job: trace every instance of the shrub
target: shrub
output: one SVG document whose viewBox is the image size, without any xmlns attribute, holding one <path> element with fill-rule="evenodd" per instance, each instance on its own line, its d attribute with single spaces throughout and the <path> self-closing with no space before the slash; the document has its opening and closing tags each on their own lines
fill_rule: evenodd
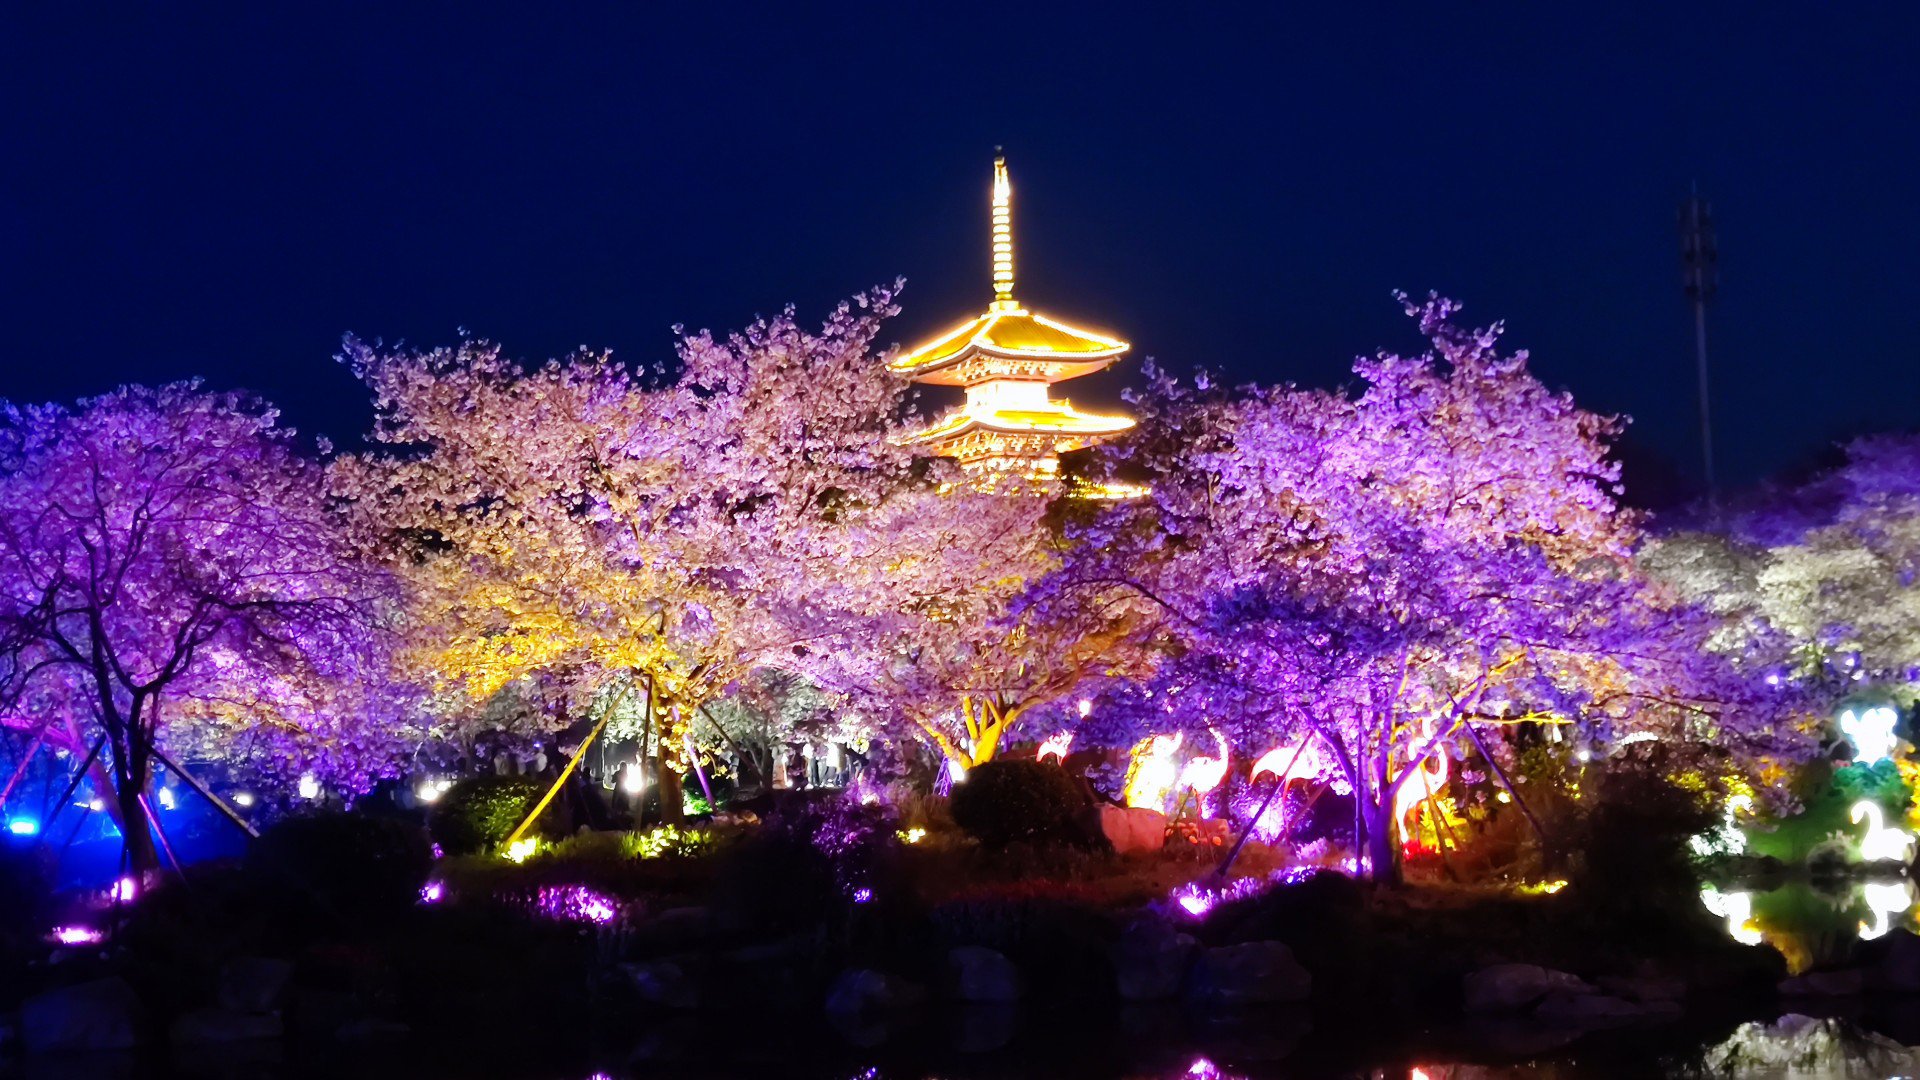
<svg viewBox="0 0 1920 1080">
<path fill-rule="evenodd" d="M 768 814 L 759 830 L 731 850 L 721 873 L 720 905 L 743 924 L 765 929 L 788 929 L 813 923 L 845 910 L 847 904 L 896 893 L 897 863 L 891 858 L 900 848 L 895 833 L 897 823 L 885 805 L 863 805 L 834 793 L 790 798 Z"/>
<path fill-rule="evenodd" d="M 985 845 L 999 848 L 1016 841 L 1096 846 L 1103 839 L 1098 829 L 1088 827 L 1093 801 L 1080 783 L 1059 767 L 1026 759 L 987 762 L 973 769 L 964 783 L 956 786 L 949 802 L 955 824 Z"/>
<path fill-rule="evenodd" d="M 434 842 L 448 855 L 473 854 L 502 843 L 544 794 L 550 783 L 533 776 L 480 775 L 459 780 L 443 794 L 428 818 Z M 541 835 L 558 836 L 566 833 L 562 800 L 556 799 L 543 813 L 535 828 Z"/>
<path fill-rule="evenodd" d="M 393 914 L 411 908 L 433 865 L 429 841 L 418 826 L 400 819 L 333 811 L 289 817 L 269 828 L 252 847 L 246 863 L 258 882 L 292 905 L 312 904 L 322 913 L 349 919 Z"/>
</svg>

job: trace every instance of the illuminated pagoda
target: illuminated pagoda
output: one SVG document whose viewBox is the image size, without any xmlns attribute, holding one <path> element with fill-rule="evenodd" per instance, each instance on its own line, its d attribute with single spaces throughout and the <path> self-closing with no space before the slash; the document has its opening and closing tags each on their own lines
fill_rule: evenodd
<svg viewBox="0 0 1920 1080">
<path fill-rule="evenodd" d="M 993 300 L 986 312 L 891 361 L 890 369 L 919 383 L 965 388 L 966 402 L 910 438 L 956 460 L 968 473 L 984 477 L 1011 472 L 1046 481 L 1057 475 L 1059 453 L 1087 447 L 1132 428 L 1135 422 L 1126 416 L 1085 413 L 1050 394 L 1052 384 L 1103 370 L 1129 348 L 1126 342 L 1071 326 L 1026 309 L 1015 299 L 1011 220 L 1011 189 L 1004 157 L 995 158 L 991 211 Z"/>
</svg>

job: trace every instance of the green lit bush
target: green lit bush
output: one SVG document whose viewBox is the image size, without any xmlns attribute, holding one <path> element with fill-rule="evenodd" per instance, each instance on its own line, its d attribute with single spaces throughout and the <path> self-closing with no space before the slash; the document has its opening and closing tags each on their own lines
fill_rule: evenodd
<svg viewBox="0 0 1920 1080">
<path fill-rule="evenodd" d="M 972 769 L 964 783 L 954 786 L 949 808 L 956 825 L 988 847 L 1002 847 L 1017 841 L 1039 844 L 1098 846 L 1105 841 L 1091 819 L 1094 812 L 1090 796 L 1080 783 L 1058 766 L 1028 760 L 1009 760 L 984 763 Z"/>
<path fill-rule="evenodd" d="M 439 799 L 428 819 L 433 839 L 447 855 L 475 854 L 501 844 L 526 816 L 545 792 L 549 783 L 537 777 L 484 775 L 463 779 L 453 785 Z M 557 798 L 537 823 L 540 834 L 550 836 L 565 835 L 564 810 Z"/>
</svg>

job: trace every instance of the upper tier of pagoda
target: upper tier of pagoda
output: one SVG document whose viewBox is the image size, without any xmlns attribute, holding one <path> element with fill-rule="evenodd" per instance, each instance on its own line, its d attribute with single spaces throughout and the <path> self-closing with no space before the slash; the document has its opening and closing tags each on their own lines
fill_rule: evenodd
<svg viewBox="0 0 1920 1080">
<path fill-rule="evenodd" d="M 1040 478 L 1056 473 L 1058 453 L 1087 446 L 1133 427 L 1133 421 L 1126 416 L 1085 413 L 1050 395 L 1051 384 L 1103 370 L 1129 348 L 1127 342 L 1062 323 L 1024 308 L 1014 297 L 1011 190 L 1004 158 L 995 158 L 991 203 L 993 300 L 983 314 L 892 360 L 890 369 L 917 382 L 966 388 L 968 400 L 960 407 L 912 437 L 972 469 L 1019 470 Z"/>
</svg>

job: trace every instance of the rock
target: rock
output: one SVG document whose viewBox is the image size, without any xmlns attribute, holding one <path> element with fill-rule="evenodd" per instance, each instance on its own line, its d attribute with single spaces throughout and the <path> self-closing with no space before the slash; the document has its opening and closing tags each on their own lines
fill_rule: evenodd
<svg viewBox="0 0 1920 1080">
<path fill-rule="evenodd" d="M 1016 1001 L 1023 995 L 1023 981 L 1017 968 L 1006 956 L 994 950 L 977 946 L 962 946 L 950 950 L 947 955 L 947 970 L 954 996 L 959 1001 L 974 1003 L 1002 1003 Z"/>
<path fill-rule="evenodd" d="M 1294 959 L 1290 950 L 1281 942 L 1261 941 L 1203 950 L 1195 961 L 1185 983 L 1188 999 L 1203 1005 L 1226 1007 L 1299 1001 L 1308 998 L 1311 988 L 1311 976 Z"/>
<path fill-rule="evenodd" d="M 955 1049 L 964 1054 L 981 1054 L 1000 1050 L 1012 1041 L 1018 1026 L 1018 1010 L 1013 1004 L 972 1004 L 953 1011 L 953 1035 Z"/>
<path fill-rule="evenodd" d="M 1873 972 L 1872 982 L 1877 988 L 1904 993 L 1920 993 L 1920 937 L 1902 928 L 1896 928 L 1884 936 L 1884 950 Z"/>
<path fill-rule="evenodd" d="M 365 1017 L 368 1011 L 367 1002 L 350 992 L 301 987 L 293 993 L 288 1012 L 291 1028 L 299 1039 L 331 1039 L 344 1027 Z"/>
<path fill-rule="evenodd" d="M 1600 988 L 1617 997 L 1642 1004 L 1667 1003 L 1678 1003 L 1686 997 L 1687 985 L 1682 979 L 1653 974 L 1643 974 L 1631 976 L 1605 976 L 1596 980 Z"/>
<path fill-rule="evenodd" d="M 177 1045 L 198 1045 L 280 1038 L 285 1028 L 278 1014 L 245 1012 L 225 1007 L 210 1007 L 182 1014 L 175 1019 L 170 1028 L 170 1040 Z"/>
<path fill-rule="evenodd" d="M 1556 990 L 1549 993 L 1533 1010 L 1533 1017 L 1550 1024 L 1580 1027 L 1601 1027 L 1630 1023 L 1649 1015 L 1644 1007 L 1617 997 L 1597 993 L 1568 990 Z"/>
<path fill-rule="evenodd" d="M 1836 997 L 1855 996 L 1864 992 L 1866 982 L 1865 973 L 1859 969 L 1843 969 L 1839 970 L 1817 971 L 1780 981 L 1777 992 L 1785 996 L 1818 997 Z"/>
<path fill-rule="evenodd" d="M 870 969 L 848 969 L 836 979 L 825 1000 L 825 1009 L 831 1016 L 854 1017 L 906 1008 L 924 1000 L 925 993 L 917 984 Z"/>
<path fill-rule="evenodd" d="M 26 999 L 21 1006 L 19 1023 L 25 1047 L 31 1053 L 133 1049 L 139 1041 L 143 1010 L 130 984 L 117 976 L 48 991 Z"/>
<path fill-rule="evenodd" d="M 714 937 L 716 924 L 710 910 L 706 907 L 688 906 L 666 909 L 643 921 L 633 929 L 630 947 L 640 954 L 686 952 L 707 945 Z"/>
<path fill-rule="evenodd" d="M 275 1012 L 280 1008 L 295 967 L 287 960 L 262 957 L 240 957 L 228 962 L 220 972 L 218 999 L 221 1007 L 240 1013 L 262 1014 Z"/>
<path fill-rule="evenodd" d="M 1118 994 L 1122 1000 L 1132 1002 L 1161 1001 L 1177 996 L 1183 985 L 1197 949 L 1194 939 L 1161 920 L 1141 920 L 1125 930 L 1110 951 Z"/>
<path fill-rule="evenodd" d="M 1102 804 L 1100 808 L 1100 828 L 1117 854 L 1160 851 L 1165 843 L 1167 821 L 1164 814 L 1148 808 L 1126 807 Z"/>
<path fill-rule="evenodd" d="M 621 969 L 640 998 L 648 1004 L 678 1010 L 699 1008 L 699 994 L 697 986 L 680 965 L 672 961 L 661 960 L 642 963 L 621 964 Z"/>
<path fill-rule="evenodd" d="M 406 1023 L 372 1017 L 365 1017 L 348 1023 L 336 1031 L 334 1037 L 337 1042 L 359 1044 L 404 1041 L 411 1033 L 411 1029 Z"/>
<path fill-rule="evenodd" d="M 1463 1008 L 1470 1013 L 1506 1012 L 1523 1010 L 1556 991 L 1572 994 L 1592 994 L 1594 988 L 1576 976 L 1535 965 L 1509 963 L 1492 965 L 1469 974 L 1463 981 Z"/>
</svg>

